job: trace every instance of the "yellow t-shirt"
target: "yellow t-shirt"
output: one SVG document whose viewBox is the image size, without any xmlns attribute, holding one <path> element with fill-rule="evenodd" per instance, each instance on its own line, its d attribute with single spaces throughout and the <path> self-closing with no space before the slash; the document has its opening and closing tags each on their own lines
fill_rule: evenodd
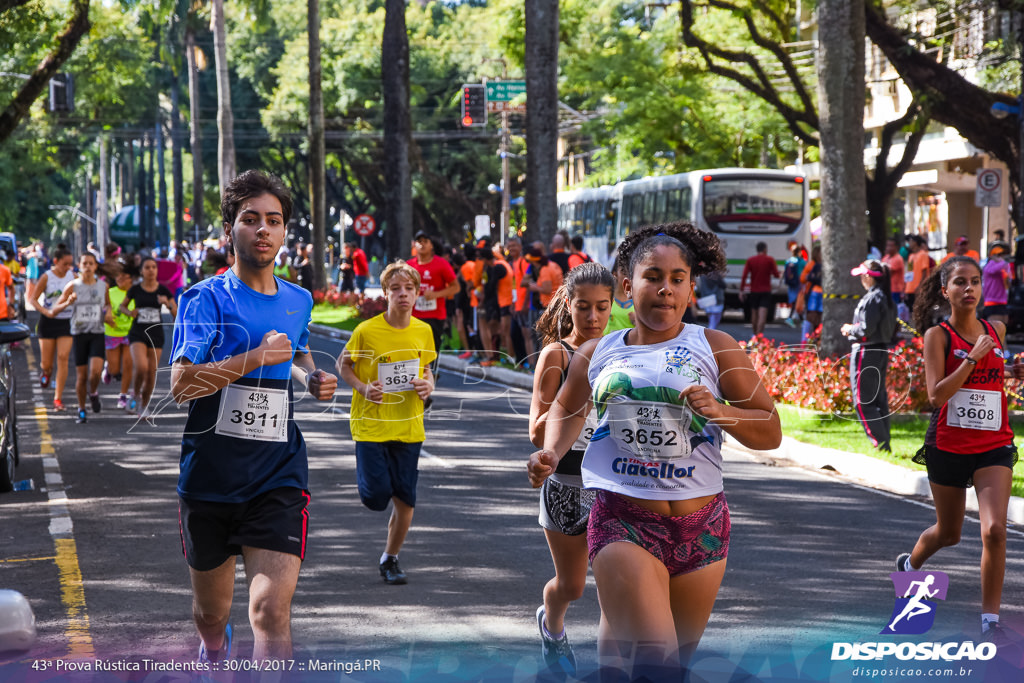
<svg viewBox="0 0 1024 683">
<path fill-rule="evenodd" d="M 410 389 L 389 392 L 389 387 L 408 387 L 407 379 L 412 376 L 423 378 L 424 370 L 436 357 L 432 332 L 429 325 L 413 317 L 405 329 L 396 329 L 386 322 L 383 313 L 358 325 L 345 347 L 352 359 L 355 374 L 363 383 L 379 379 L 384 387 L 385 393 L 381 404 L 372 403 L 358 392 L 353 391 L 350 425 L 353 440 L 368 442 L 395 441 L 409 443 L 425 441 L 423 401 Z"/>
</svg>

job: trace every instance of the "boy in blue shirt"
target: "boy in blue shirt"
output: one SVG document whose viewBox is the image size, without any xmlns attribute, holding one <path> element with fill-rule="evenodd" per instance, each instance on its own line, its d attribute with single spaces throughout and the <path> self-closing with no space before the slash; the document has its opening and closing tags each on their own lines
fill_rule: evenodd
<svg viewBox="0 0 1024 683">
<path fill-rule="evenodd" d="M 292 415 L 291 379 L 294 370 L 304 377 L 309 394 L 320 401 L 332 400 L 338 378 L 316 368 L 307 346 L 313 299 L 305 290 L 273 276 L 274 259 L 284 242 L 292 205 L 290 194 L 278 178 L 249 170 L 227 184 L 222 201 L 223 228 L 236 258 L 233 267 L 223 274 L 205 280 L 183 293 L 174 331 L 172 354 L 172 392 L 177 403 L 190 402 L 182 443 L 181 468 L 177 489 L 180 499 L 180 530 L 193 590 L 193 614 L 201 639 L 199 661 L 217 661 L 231 655 L 231 630 L 229 620 L 235 573 L 235 555 L 242 555 L 249 584 L 249 610 L 254 638 L 253 659 L 291 657 L 290 606 L 305 548 L 309 502 L 306 446 Z"/>
</svg>

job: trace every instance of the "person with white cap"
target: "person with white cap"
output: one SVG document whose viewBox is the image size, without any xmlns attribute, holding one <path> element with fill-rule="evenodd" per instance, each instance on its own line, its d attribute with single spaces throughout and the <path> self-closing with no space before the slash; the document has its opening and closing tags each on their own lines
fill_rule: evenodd
<svg viewBox="0 0 1024 683">
<path fill-rule="evenodd" d="M 878 450 L 891 451 L 890 439 L 888 398 L 886 388 L 886 376 L 888 365 L 888 348 L 896 328 L 896 307 L 891 295 L 890 273 L 887 266 L 877 260 L 868 260 L 851 270 L 851 275 L 859 276 L 866 292 L 855 309 L 853 322 L 842 325 L 841 333 L 854 342 L 850 358 L 850 378 L 854 406 L 867 435 Z"/>
</svg>

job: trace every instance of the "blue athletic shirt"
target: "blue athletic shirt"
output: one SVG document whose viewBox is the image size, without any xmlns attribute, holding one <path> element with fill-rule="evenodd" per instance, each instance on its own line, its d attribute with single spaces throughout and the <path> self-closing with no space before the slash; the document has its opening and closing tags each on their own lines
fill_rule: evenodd
<svg viewBox="0 0 1024 683">
<path fill-rule="evenodd" d="M 308 489 L 308 468 L 305 442 L 292 416 L 291 361 L 259 368 L 216 393 L 190 401 L 183 439 L 177 492 L 182 498 L 216 502 L 239 503 L 281 486 Z M 294 351 L 308 352 L 309 325 L 311 320 L 312 297 L 305 289 L 276 277 L 278 292 L 273 295 L 260 294 L 243 283 L 230 269 L 224 274 L 203 280 L 183 293 L 174 327 L 171 362 L 184 358 L 194 364 L 217 362 L 257 348 L 269 330 L 287 334 Z M 274 392 L 282 402 L 287 391 L 286 423 L 280 423 L 279 440 L 257 440 L 217 432 L 224 426 L 243 430 L 258 424 L 278 426 L 278 416 L 259 412 L 252 399 Z M 233 396 L 248 396 L 250 411 L 244 404 L 231 421 L 233 410 L 226 409 L 219 426 L 222 396 L 230 389 Z"/>
</svg>

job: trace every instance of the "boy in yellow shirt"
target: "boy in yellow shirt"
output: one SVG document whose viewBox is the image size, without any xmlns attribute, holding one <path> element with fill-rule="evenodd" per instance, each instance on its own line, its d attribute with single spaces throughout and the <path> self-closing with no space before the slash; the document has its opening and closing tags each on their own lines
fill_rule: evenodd
<svg viewBox="0 0 1024 683">
<path fill-rule="evenodd" d="M 404 262 L 395 262 L 386 267 L 381 276 L 381 284 L 388 302 L 387 311 L 362 323 L 355 329 L 338 362 L 341 378 L 353 388 L 350 425 L 353 439 L 356 443 L 357 481 L 361 502 L 371 510 L 384 511 L 390 500 L 393 504 L 385 549 L 378 569 L 385 582 L 392 585 L 406 584 L 406 577 L 398 565 L 398 555 L 410 527 L 415 506 L 419 455 L 424 439 L 424 403 L 433 391 L 434 381 L 429 366 L 436 356 L 431 327 L 411 315 L 420 290 L 420 277 L 416 269 Z"/>
</svg>

